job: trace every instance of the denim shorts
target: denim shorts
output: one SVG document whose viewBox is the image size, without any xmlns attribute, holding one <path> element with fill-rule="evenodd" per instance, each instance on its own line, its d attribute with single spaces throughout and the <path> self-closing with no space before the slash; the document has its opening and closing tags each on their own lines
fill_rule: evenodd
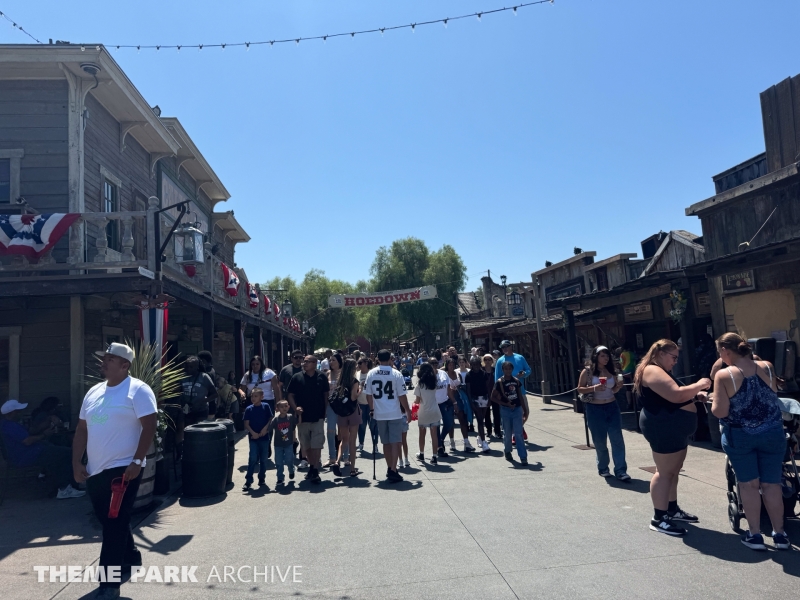
<svg viewBox="0 0 800 600">
<path fill-rule="evenodd" d="M 735 428 L 722 424 L 722 447 L 730 461 L 738 482 L 746 482 L 758 479 L 763 483 L 776 484 L 781 483 L 782 475 L 782 466 L 787 446 L 785 435 L 782 427 L 776 427 L 757 434 L 751 434 L 740 428 Z"/>
<path fill-rule="evenodd" d="M 402 435 L 405 426 L 406 432 L 408 425 L 404 418 L 398 418 L 400 419 L 384 420 L 377 420 L 378 428 L 378 432 L 381 443 L 385 444 L 400 443 L 402 440 Z"/>
</svg>

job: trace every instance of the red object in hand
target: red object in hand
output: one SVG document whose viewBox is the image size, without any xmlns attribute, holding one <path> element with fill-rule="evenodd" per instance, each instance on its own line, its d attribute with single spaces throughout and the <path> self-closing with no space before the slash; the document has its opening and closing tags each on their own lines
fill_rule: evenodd
<svg viewBox="0 0 800 600">
<path fill-rule="evenodd" d="M 605 377 L 599 377 L 599 381 L 601 385 L 606 386 L 607 380 L 607 378 Z"/>
<path fill-rule="evenodd" d="M 111 487 L 112 492 L 108 515 L 108 518 L 117 518 L 125 492 L 128 486 L 128 481 L 123 480 L 122 476 L 112 480 Z"/>
<path fill-rule="evenodd" d="M 411 420 L 414 421 L 418 420 L 418 415 L 419 405 L 417 404 L 413 404 L 411 410 Z"/>
</svg>

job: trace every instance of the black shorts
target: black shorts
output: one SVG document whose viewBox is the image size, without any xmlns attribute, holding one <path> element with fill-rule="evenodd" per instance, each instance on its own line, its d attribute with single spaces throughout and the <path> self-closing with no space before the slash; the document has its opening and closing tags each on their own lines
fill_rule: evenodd
<svg viewBox="0 0 800 600">
<path fill-rule="evenodd" d="M 645 438 L 649 443 L 653 452 L 664 454 L 669 454 L 679 452 L 687 448 L 691 438 L 697 429 L 697 413 L 678 409 L 671 413 L 662 409 L 657 415 L 643 408 L 640 413 L 640 428 Z"/>
</svg>

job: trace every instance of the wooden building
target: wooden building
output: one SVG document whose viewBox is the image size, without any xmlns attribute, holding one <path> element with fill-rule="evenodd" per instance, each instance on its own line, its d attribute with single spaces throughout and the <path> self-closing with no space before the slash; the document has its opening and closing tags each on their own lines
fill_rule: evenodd
<svg viewBox="0 0 800 600">
<path fill-rule="evenodd" d="M 250 308 L 245 271 L 236 268 L 235 247 L 251 239 L 231 211 L 221 212 L 214 209 L 231 196 L 177 118 L 162 118 L 157 107 L 152 108 L 102 45 L 5 45 L 0 52 L 0 214 L 78 213 L 79 217 L 55 247 L 35 264 L 20 256 L 4 256 L 0 262 L 0 402 L 11 396 L 36 406 L 45 396 L 58 396 L 76 417 L 85 389 L 85 378 L 94 366 L 93 353 L 112 341 L 140 338 L 138 303 L 162 288 L 157 282 L 157 244 L 166 237 L 177 216 L 177 209 L 159 213 L 162 207 L 188 201 L 189 211 L 183 221 L 194 221 L 205 236 L 205 264 L 189 270 L 176 263 L 173 244 L 167 244 L 162 269 L 163 292 L 177 299 L 169 308 L 168 340 L 174 353 L 188 354 L 203 349 L 212 350 L 218 375 L 233 370 L 241 377 L 241 360 L 261 348 L 262 340 L 270 367 L 281 367 L 290 348 L 306 346 L 309 340 L 264 312 L 263 296 L 258 307 Z M 238 296 L 227 295 L 222 277 L 223 263 L 235 270 L 241 281 Z M 246 341 L 243 358 L 236 342 L 243 330 Z"/>
<path fill-rule="evenodd" d="M 702 224 L 705 261 L 691 270 L 708 278 L 709 305 L 715 337 L 726 331 L 736 331 L 746 338 L 772 337 L 776 339 L 790 339 L 800 344 L 800 193 L 800 98 L 800 76 L 795 76 L 769 88 L 760 95 L 766 151 L 714 177 L 716 195 L 686 208 L 686 216 L 698 216 Z"/>
</svg>

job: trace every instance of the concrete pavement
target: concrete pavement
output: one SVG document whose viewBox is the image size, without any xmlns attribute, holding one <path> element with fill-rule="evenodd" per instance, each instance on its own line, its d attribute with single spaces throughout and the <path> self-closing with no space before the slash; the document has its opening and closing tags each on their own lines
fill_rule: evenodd
<svg viewBox="0 0 800 600">
<path fill-rule="evenodd" d="M 648 493 L 650 474 L 640 468 L 654 465 L 648 446 L 639 434 L 625 430 L 630 485 L 598 477 L 593 452 L 572 447 L 584 443 L 582 417 L 565 404 L 546 405 L 531 395 L 531 417 L 526 426 L 529 437 L 529 468 L 504 461 L 501 442 L 493 442 L 491 455 L 457 453 L 435 467 L 416 464 L 417 432 L 414 426 L 408 435 L 412 467 L 401 471 L 407 480 L 397 486 L 373 481 L 371 455 L 358 460 L 363 476 L 338 478 L 325 472 L 321 486 L 309 486 L 299 473 L 294 483 L 276 491 L 274 469 L 267 472 L 268 488 L 245 494 L 240 491 L 245 474 L 237 469 L 234 489 L 212 501 L 184 501 L 174 496 L 141 522 L 135 533 L 147 567 L 196 566 L 197 583 L 126 583 L 122 595 L 133 599 L 298 597 L 319 598 L 726 598 L 746 598 L 768 589 L 771 595 L 797 591 L 800 563 L 795 552 L 754 553 L 741 545 L 727 523 L 723 454 L 704 443 L 691 447 L 680 484 L 679 503 L 702 519 L 682 540 L 649 531 L 652 508 Z M 9 499 L 0 509 L 0 578 L 5 599 L 81 598 L 95 587 L 88 583 L 37 583 L 33 565 L 95 565 L 99 552 L 99 538 L 86 500 Z M 269 582 L 222 581 L 226 567 L 255 566 L 263 573 L 266 564 Z M 237 467 L 246 460 L 247 440 L 238 442 Z M 794 541 L 800 541 L 800 528 L 795 520 L 787 528 Z M 239 570 L 240 579 L 252 579 L 252 569 Z M 378 479 L 385 473 L 385 464 L 378 460 Z"/>
</svg>

